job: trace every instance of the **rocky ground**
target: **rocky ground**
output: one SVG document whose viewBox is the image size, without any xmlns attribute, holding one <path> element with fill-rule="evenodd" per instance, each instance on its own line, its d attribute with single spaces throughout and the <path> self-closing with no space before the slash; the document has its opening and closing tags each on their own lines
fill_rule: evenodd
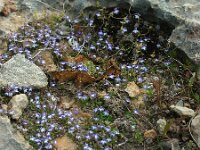
<svg viewBox="0 0 200 150">
<path fill-rule="evenodd" d="M 1 13 L 1 22 L 0 69 L 0 149 L 15 150 L 46 149 L 69 150 L 82 149 L 86 150 L 99 149 L 109 150 L 138 149 L 152 150 L 159 149 L 169 149 L 176 150 L 183 149 L 194 150 L 200 148 L 200 116 L 199 112 L 200 94 L 196 65 L 168 40 L 173 29 L 171 25 L 158 24 L 145 20 L 145 16 L 131 9 L 115 7 L 105 8 L 98 4 L 90 15 L 84 13 L 72 19 L 67 15 L 56 10 L 52 11 L 47 10 L 35 13 L 32 17 L 27 17 L 30 12 L 21 10 L 15 2 L 2 0 Z M 17 15 L 20 19 L 16 19 Z"/>
</svg>

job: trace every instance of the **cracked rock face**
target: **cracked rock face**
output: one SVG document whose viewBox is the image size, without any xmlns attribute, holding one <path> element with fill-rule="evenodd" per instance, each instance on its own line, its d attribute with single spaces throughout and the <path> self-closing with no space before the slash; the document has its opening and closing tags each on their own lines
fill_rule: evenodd
<svg viewBox="0 0 200 150">
<path fill-rule="evenodd" d="M 33 63 L 27 59 L 26 59 L 24 55 L 20 54 L 16 54 L 18 55 L 13 56 L 10 60 L 3 64 L 0 69 L 0 87 L 5 87 L 9 86 L 14 85 L 21 87 L 25 87 L 42 88 L 47 86 L 48 82 L 47 83 L 47 78 L 43 71 L 37 66 Z"/>
<path fill-rule="evenodd" d="M 0 149 L 3 150 L 32 150 L 32 148 L 25 140 L 21 133 L 18 133 L 20 132 L 14 130 L 10 122 L 10 121 L 7 116 L 0 116 Z"/>
</svg>

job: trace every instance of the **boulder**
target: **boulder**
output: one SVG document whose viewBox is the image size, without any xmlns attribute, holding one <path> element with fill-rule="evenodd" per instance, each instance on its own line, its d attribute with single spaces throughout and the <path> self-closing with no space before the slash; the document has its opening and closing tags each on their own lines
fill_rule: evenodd
<svg viewBox="0 0 200 150">
<path fill-rule="evenodd" d="M 47 83 L 47 78 L 43 71 L 37 66 L 33 63 L 24 57 L 26 55 L 18 54 L 14 56 L 9 60 L 1 66 L 0 71 L 0 87 L 5 87 L 9 86 L 14 85 L 21 87 L 27 87 L 42 88 L 47 86 L 48 82 Z"/>
<path fill-rule="evenodd" d="M 31 150 L 33 149 L 25 140 L 21 133 L 17 132 L 19 131 L 14 130 L 10 122 L 10 121 L 7 116 L 0 116 L 0 149 L 3 150 Z"/>
</svg>

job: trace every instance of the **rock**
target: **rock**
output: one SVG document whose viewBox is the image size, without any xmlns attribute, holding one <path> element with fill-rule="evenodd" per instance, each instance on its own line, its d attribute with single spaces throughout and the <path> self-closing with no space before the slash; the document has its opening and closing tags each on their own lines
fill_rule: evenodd
<svg viewBox="0 0 200 150">
<path fill-rule="evenodd" d="M 4 104 L 1 105 L 1 106 L 4 113 L 6 114 L 8 110 L 8 105 Z"/>
<path fill-rule="evenodd" d="M 144 138 L 147 139 L 155 139 L 157 136 L 157 132 L 153 129 L 149 130 L 144 133 Z"/>
<path fill-rule="evenodd" d="M 158 130 L 160 134 L 163 134 L 165 128 L 167 123 L 165 119 L 159 119 L 157 122 L 157 124 Z"/>
<path fill-rule="evenodd" d="M 200 149 L 200 115 L 198 115 L 192 120 L 191 124 L 191 128 L 192 134 L 197 143 L 197 144 Z"/>
<path fill-rule="evenodd" d="M 51 52 L 46 50 L 47 51 L 44 51 L 40 53 L 41 57 L 45 62 L 46 63 L 42 66 L 43 70 L 44 70 L 48 72 L 52 72 L 57 70 L 57 66 L 55 64 L 53 58 L 53 54 L 52 56 Z"/>
<path fill-rule="evenodd" d="M 28 103 L 28 97 L 24 94 L 18 94 L 20 95 L 16 95 L 13 97 L 12 98 L 9 103 L 8 105 L 11 107 L 9 111 L 11 115 L 12 118 L 15 119 L 19 119 L 22 114 L 22 111 L 27 107 Z"/>
<path fill-rule="evenodd" d="M 200 26 L 200 20 L 198 24 L 194 22 L 193 24 L 192 22 L 190 23 L 181 25 L 175 28 L 172 33 L 169 40 L 170 41 L 175 44 L 175 46 L 182 50 L 186 53 L 188 57 L 199 65 L 200 65 L 200 42 L 198 40 L 200 37 L 200 29 L 199 24 Z M 200 6 L 199 7 L 200 9 Z"/>
<path fill-rule="evenodd" d="M 5 87 L 9 86 L 14 85 L 21 87 L 27 87 L 42 88 L 47 86 L 47 84 L 48 84 L 46 75 L 42 71 L 40 68 L 25 58 L 25 56 L 21 54 L 18 54 L 14 56 L 12 58 L 1 66 L 0 71 L 0 87 Z"/>
<path fill-rule="evenodd" d="M 170 109 L 174 111 L 181 116 L 193 117 L 195 114 L 194 110 L 190 109 L 186 107 L 177 106 L 173 105 L 172 106 L 171 104 Z"/>
<path fill-rule="evenodd" d="M 175 28 L 170 36 L 169 41 L 175 44 L 175 46 L 182 50 L 188 55 L 190 59 L 194 61 L 200 65 L 200 43 L 198 39 L 200 38 L 200 19 L 199 15 L 200 11 L 200 2 L 197 0 L 189 0 L 191 1 L 183 0 L 179 1 L 163 0 L 164 1 L 158 0 L 145 0 L 144 4 L 146 4 L 146 9 L 142 9 L 138 10 L 140 13 L 145 14 L 148 18 L 153 19 L 153 17 L 159 19 L 163 20 L 175 27 Z M 143 3 L 142 0 L 141 3 Z"/>
<path fill-rule="evenodd" d="M 1 15 L 6 16 L 4 17 L 8 17 L 9 14 L 15 11 L 16 11 L 16 7 L 14 1 L 10 0 L 6 1 L 5 0 L 3 8 L 1 10 Z"/>
<path fill-rule="evenodd" d="M 180 150 L 179 141 L 178 139 L 172 139 L 170 140 L 165 142 L 161 142 L 159 145 L 159 149 L 168 150 Z"/>
<path fill-rule="evenodd" d="M 25 13 L 12 13 L 7 17 L 1 17 L 0 15 L 0 27 L 1 25 L 0 33 L 0 37 L 5 37 L 5 35 L 10 33 L 13 32 L 17 31 L 18 28 L 24 25 L 27 20 L 26 21 L 26 16 L 24 16 L 28 14 Z"/>
<path fill-rule="evenodd" d="M 183 107 L 184 105 L 184 104 L 183 100 L 179 100 L 176 104 L 176 106 L 180 106 Z"/>
<path fill-rule="evenodd" d="M 17 132 L 19 131 L 14 130 L 12 126 L 11 125 L 10 121 L 7 116 L 0 116 L 0 149 L 3 150 L 33 150 L 33 149 L 25 140 L 21 133 Z"/>
<path fill-rule="evenodd" d="M 131 102 L 132 104 L 131 105 L 133 108 L 138 107 L 142 107 L 144 106 L 143 95 L 142 95 L 143 93 L 141 89 L 136 85 L 134 81 L 133 82 L 129 82 L 127 85 L 126 89 L 125 90 L 133 100 Z"/>
<path fill-rule="evenodd" d="M 64 136 L 56 139 L 55 142 L 54 147 L 55 145 L 56 150 L 76 150 L 78 147 L 70 138 L 65 135 Z"/>
<path fill-rule="evenodd" d="M 134 81 L 133 82 L 129 82 L 127 85 L 126 89 L 125 90 L 129 95 L 131 98 L 135 98 L 137 96 L 141 94 L 141 92 L 140 88 L 136 85 Z"/>
<path fill-rule="evenodd" d="M 74 103 L 75 101 L 74 100 L 69 98 L 70 97 L 64 96 L 62 97 L 61 97 L 60 101 L 60 105 L 58 105 L 62 108 L 66 109 L 70 109 Z"/>
<path fill-rule="evenodd" d="M 0 0 L 0 11 L 1 13 L 3 9 L 5 5 L 6 0 L 5 2 L 5 0 Z"/>
</svg>

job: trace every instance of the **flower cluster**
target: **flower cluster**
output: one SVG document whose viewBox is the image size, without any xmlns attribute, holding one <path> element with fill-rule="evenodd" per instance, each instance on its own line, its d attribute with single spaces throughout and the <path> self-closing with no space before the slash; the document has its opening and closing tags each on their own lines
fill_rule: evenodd
<svg viewBox="0 0 200 150">
<path fill-rule="evenodd" d="M 79 88 L 73 91 L 73 86 L 69 85 L 63 88 L 64 84 L 58 83 L 50 78 L 49 81 L 48 91 L 37 90 L 27 87 L 20 87 L 13 85 L 7 89 L 4 94 L 10 97 L 18 93 L 24 93 L 28 95 L 31 103 L 27 109 L 29 111 L 22 116 L 19 129 L 26 135 L 25 137 L 30 140 L 32 145 L 38 149 L 53 149 L 53 141 L 58 137 L 66 133 L 75 139 L 80 146 L 85 150 L 101 149 L 110 150 L 119 142 L 123 134 L 117 126 L 113 126 L 113 121 L 119 119 L 116 117 L 124 116 L 129 110 L 129 106 L 131 99 L 124 94 L 124 86 L 130 81 L 134 81 L 146 90 L 152 93 L 153 86 L 147 77 L 155 73 L 162 73 L 162 67 L 167 67 L 174 62 L 167 57 L 161 60 L 159 55 L 168 51 L 165 38 L 160 33 L 160 27 L 151 24 L 143 20 L 141 15 L 132 11 L 127 12 L 119 8 L 111 8 L 104 10 L 99 10 L 91 17 L 80 16 L 73 20 L 66 16 L 59 22 L 55 22 L 54 29 L 44 23 L 37 22 L 27 24 L 20 28 L 18 32 L 12 33 L 9 37 L 8 52 L 0 55 L 0 64 L 4 63 L 13 55 L 19 53 L 25 54 L 27 59 L 43 66 L 48 65 L 46 61 L 39 55 L 44 51 L 49 51 L 53 56 L 53 61 L 57 66 L 59 71 L 63 71 L 67 69 L 86 73 L 95 72 L 95 75 L 103 78 L 93 85 Z M 55 96 L 57 91 L 57 95 L 67 94 L 66 89 L 71 92 L 70 96 L 76 100 L 76 104 L 81 108 L 65 109 L 59 106 L 59 98 Z M 83 56 L 92 64 L 87 64 L 81 61 L 77 63 L 73 62 L 69 58 L 75 59 L 79 55 Z M 88 112 L 92 117 L 88 119 L 81 117 L 81 109 Z M 134 108 L 130 117 L 141 115 L 140 110 Z M 119 88 L 118 93 L 110 92 L 114 88 Z M 103 96 L 99 96 L 99 91 L 104 91 Z M 114 58 L 115 62 L 108 62 Z M 151 69 L 153 63 L 155 68 Z M 134 123 L 134 130 L 137 126 Z"/>
</svg>

